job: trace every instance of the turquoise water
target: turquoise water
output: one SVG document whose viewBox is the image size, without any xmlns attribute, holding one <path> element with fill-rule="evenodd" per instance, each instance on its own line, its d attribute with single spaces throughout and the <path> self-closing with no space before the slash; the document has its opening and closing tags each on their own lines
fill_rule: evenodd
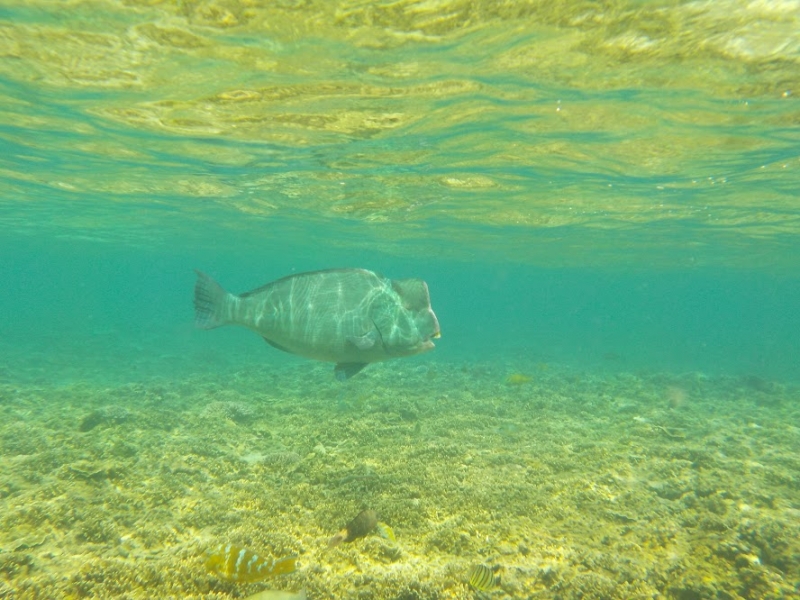
<svg viewBox="0 0 800 600">
<path fill-rule="evenodd" d="M 327 266 L 365 266 L 396 277 L 417 276 L 428 281 L 434 306 L 443 330 L 435 352 L 410 359 L 416 362 L 491 361 L 510 366 L 526 360 L 565 365 L 581 370 L 685 373 L 695 371 L 710 375 L 755 376 L 787 382 L 798 380 L 800 283 L 795 279 L 753 271 L 704 268 L 630 271 L 617 268 L 547 268 L 510 263 L 450 261 L 439 258 L 421 260 L 335 248 L 328 250 L 310 243 L 319 225 L 294 224 L 295 232 L 268 232 L 262 245 L 239 244 L 234 236 L 222 233 L 210 244 L 171 243 L 157 248 L 130 248 L 84 240 L 49 240 L 14 235 L 4 241 L 0 277 L 9 284 L 2 297 L 4 362 L 6 377 L 24 376 L 28 368 L 43 376 L 41 362 L 50 365 L 52 378 L 109 378 L 113 380 L 205 372 L 211 359 L 223 367 L 304 361 L 278 353 L 249 331 L 230 328 L 211 332 L 194 330 L 192 309 L 193 267 L 212 273 L 231 291 L 243 292 L 284 275 Z"/>
<path fill-rule="evenodd" d="M 207 269 L 236 290 L 250 289 L 287 273 L 337 266 L 363 266 L 397 277 L 420 276 L 428 280 L 445 333 L 432 361 L 450 356 L 506 359 L 522 352 L 582 367 L 722 372 L 797 381 L 800 149 L 797 125 L 798 9 L 792 2 L 713 5 L 638 3 L 608 5 L 522 4 L 516 8 L 466 3 L 270 5 L 183 3 L 181 9 L 143 3 L 80 4 L 67 12 L 47 3 L 7 5 L 3 10 L 4 36 L 2 143 L 3 314 L 3 348 L 10 364 L 56 354 L 54 365 L 119 351 L 119 366 L 165 354 L 187 358 L 207 346 L 226 343 L 252 360 L 281 360 L 229 332 L 212 338 L 190 331 L 191 268 Z"/>
<path fill-rule="evenodd" d="M 491 598 L 779 598 L 798 590 L 796 540 L 800 359 L 800 3 L 770 2 L 403 0 L 390 2 L 201 0 L 176 3 L 132 0 L 60 2 L 19 0 L 0 5 L 0 567 L 0 598 L 39 598 L 54 586 L 66 597 L 229 598 L 256 591 L 212 578 L 197 559 L 205 547 L 230 542 L 279 554 L 299 552 L 305 568 L 280 585 L 321 597 L 472 599 L 462 575 L 475 562 L 503 565 L 503 586 Z M 344 385 L 314 362 L 279 352 L 242 327 L 200 331 L 193 324 L 194 269 L 202 269 L 237 294 L 295 272 L 357 266 L 392 277 L 425 279 L 442 332 L 433 352 L 370 366 Z M 366 505 L 388 515 L 403 552 L 372 539 L 329 555 L 329 537 Z"/>
</svg>

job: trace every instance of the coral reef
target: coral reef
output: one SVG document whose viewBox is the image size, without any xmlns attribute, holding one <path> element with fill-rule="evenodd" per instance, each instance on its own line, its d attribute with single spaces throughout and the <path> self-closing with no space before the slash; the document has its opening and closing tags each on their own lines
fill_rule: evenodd
<svg viewBox="0 0 800 600">
<path fill-rule="evenodd" d="M 2 384 L 0 397 L 0 596 L 16 600 L 40 598 L 241 598 L 265 586 L 224 581 L 203 568 L 207 550 L 228 542 L 276 556 L 299 555 L 299 571 L 270 581 L 269 587 L 305 591 L 311 600 L 342 598 L 403 600 L 475 598 L 467 573 L 479 562 L 497 569 L 499 585 L 486 593 L 492 598 L 604 598 L 745 599 L 784 598 L 797 594 L 800 577 L 800 528 L 798 492 L 800 463 L 800 389 L 759 379 L 657 374 L 598 374 L 574 372 L 552 365 L 545 372 L 518 360 L 513 371 L 529 378 L 521 385 L 508 384 L 508 370 L 497 364 L 381 365 L 343 384 L 332 380 L 325 365 L 254 369 L 230 375 L 211 372 L 180 380 L 107 386 Z M 371 531 L 363 538 L 328 549 L 328 539 L 365 507 L 373 508 L 397 535 L 394 543 Z"/>
</svg>

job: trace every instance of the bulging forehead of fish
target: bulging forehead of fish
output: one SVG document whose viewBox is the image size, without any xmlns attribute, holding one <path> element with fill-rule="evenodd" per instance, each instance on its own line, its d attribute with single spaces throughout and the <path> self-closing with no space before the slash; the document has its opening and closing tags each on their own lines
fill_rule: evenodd
<svg viewBox="0 0 800 600">
<path fill-rule="evenodd" d="M 422 279 L 404 279 L 392 280 L 392 287 L 400 298 L 404 308 L 411 311 L 431 310 L 430 297 L 427 285 Z"/>
</svg>

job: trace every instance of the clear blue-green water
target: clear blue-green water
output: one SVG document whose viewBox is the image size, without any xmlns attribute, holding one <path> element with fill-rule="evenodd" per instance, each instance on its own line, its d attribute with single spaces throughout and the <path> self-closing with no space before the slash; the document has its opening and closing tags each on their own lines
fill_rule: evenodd
<svg viewBox="0 0 800 600">
<path fill-rule="evenodd" d="M 798 8 L 795 3 L 615 3 L 603 4 L 359 3 L 183 3 L 179 6 L 132 2 L 71 4 L 7 3 L 3 18 L 2 115 L 2 270 L 3 350 L 10 362 L 58 353 L 61 364 L 118 352 L 121 365 L 162 354 L 187 357 L 212 343 L 248 344 L 246 336 L 201 336 L 190 330 L 191 268 L 206 269 L 241 292 L 288 273 L 335 266 L 363 266 L 393 277 L 421 276 L 428 280 L 445 334 L 432 360 L 451 356 L 486 359 L 524 353 L 584 367 L 603 365 L 602 356 L 617 356 L 627 368 L 743 373 L 797 381 L 800 151 L 798 95 Z M 244 354 L 273 361 L 266 349 L 249 346 Z"/>
<path fill-rule="evenodd" d="M 218 356 L 220 369 L 242 364 L 300 362 L 305 359 L 284 356 L 244 329 L 201 331 L 193 327 L 192 293 L 195 267 L 211 272 L 229 289 L 240 293 L 282 276 L 322 267 L 360 265 L 397 277 L 417 276 L 427 280 L 443 333 L 433 353 L 410 359 L 416 362 L 493 361 L 501 365 L 521 359 L 560 364 L 591 371 L 661 371 L 678 374 L 695 371 L 712 375 L 755 376 L 787 382 L 798 381 L 800 348 L 800 284 L 797 279 L 749 270 L 700 268 L 692 269 L 627 270 L 605 267 L 551 268 L 481 259 L 470 262 L 433 257 L 425 259 L 320 246 L 315 240 L 318 224 L 293 223 L 291 230 L 271 230 L 267 221 L 263 244 L 242 244 L 224 231 L 207 243 L 172 241 L 156 248 L 118 246 L 89 240 L 41 239 L 12 235 L 4 241 L 0 275 L 8 284 L 2 296 L 4 369 L 7 377 L 20 376 L 44 360 L 56 380 L 80 377 L 122 379 L 205 371 L 210 354 Z"/>
<path fill-rule="evenodd" d="M 506 562 L 507 583 L 496 597 L 777 598 L 798 589 L 796 553 L 770 526 L 789 528 L 797 515 L 797 385 L 800 379 L 800 9 L 798 1 L 385 1 L 9 1 L 0 6 L 0 394 L 4 536 L 0 538 L 0 596 L 35 598 L 61 580 L 65 597 L 121 597 L 97 573 L 129 573 L 137 527 L 184 527 L 176 538 L 146 537 L 158 569 L 180 573 L 181 592 L 130 583 L 130 597 L 241 597 L 243 590 L 193 579 L 200 568 L 190 558 L 199 546 L 225 539 L 295 552 L 302 537 L 306 563 L 323 563 L 326 535 L 362 504 L 408 499 L 413 510 L 391 510 L 410 557 L 446 571 L 450 558 Z M 194 269 L 202 269 L 237 294 L 295 272 L 357 266 L 395 278 L 425 279 L 443 332 L 433 352 L 376 365 L 341 385 L 312 361 L 279 352 L 242 327 L 200 331 L 193 324 Z M 259 464 L 264 438 L 294 456 L 338 457 L 324 449 L 361 440 L 345 462 L 357 472 L 363 462 L 386 479 L 392 455 L 442 477 L 423 490 L 360 488 L 316 495 L 315 487 L 350 478 L 307 459 L 277 483 Z M 114 484 L 159 514 L 149 525 L 105 515 L 113 534 L 75 534 L 75 519 L 53 517 L 85 497 L 70 486 L 114 479 L 111 472 L 125 472 Z M 134 489 L 162 458 L 144 453 L 163 444 L 165 460 L 209 475 L 180 492 L 226 517 L 213 525 L 165 499 L 169 512 Z M 235 521 L 224 507 L 245 492 L 220 479 L 227 453 L 256 457 L 253 494 L 274 499 L 274 533 L 242 534 L 256 519 Z M 609 553 L 654 561 L 651 576 L 600 567 L 580 555 L 605 548 L 588 534 L 595 514 L 611 514 Z M 490 518 L 513 542 L 449 544 L 445 514 Z M 453 466 L 465 454 L 484 475 L 472 506 L 449 505 Z M 466 598 L 471 592 L 434 571 L 418 574 L 435 593 L 371 590 L 369 598 Z M 311 570 L 291 586 L 309 586 L 311 598 L 349 597 L 352 578 L 333 564 L 330 583 Z M 487 495 L 519 475 L 494 455 L 517 457 L 526 504 L 509 506 Z M 636 521 L 633 505 L 598 508 L 587 495 L 607 486 L 611 503 L 628 496 L 662 508 Z M 586 571 L 615 579 L 615 592 L 587 592 L 578 579 Z M 383 430 L 383 414 L 398 406 L 402 440 Z M 655 531 L 681 531 L 674 546 L 650 547 Z M 236 407 L 257 420 L 209 420 Z M 407 446 L 432 449 L 421 466 L 404 453 Z M 84 495 L 111 506 L 110 486 Z M 451 421 L 464 429 L 463 448 L 445 428 Z M 317 510 L 299 526 L 296 510 L 316 503 Z M 430 489 L 449 499 L 429 508 Z M 628 546 L 620 525 L 639 530 Z"/>
</svg>

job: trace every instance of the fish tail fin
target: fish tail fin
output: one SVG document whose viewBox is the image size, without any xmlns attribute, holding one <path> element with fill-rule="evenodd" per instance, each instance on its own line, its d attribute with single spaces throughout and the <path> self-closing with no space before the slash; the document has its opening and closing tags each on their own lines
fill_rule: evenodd
<svg viewBox="0 0 800 600">
<path fill-rule="evenodd" d="M 297 567 L 298 557 L 297 555 L 291 555 L 277 560 L 273 563 L 270 575 L 288 574 L 296 571 Z"/>
<path fill-rule="evenodd" d="M 225 291 L 213 278 L 199 270 L 195 270 L 198 278 L 195 285 L 194 292 L 195 323 L 197 327 L 204 329 L 210 329 L 231 323 L 229 304 L 232 295 Z"/>
</svg>

